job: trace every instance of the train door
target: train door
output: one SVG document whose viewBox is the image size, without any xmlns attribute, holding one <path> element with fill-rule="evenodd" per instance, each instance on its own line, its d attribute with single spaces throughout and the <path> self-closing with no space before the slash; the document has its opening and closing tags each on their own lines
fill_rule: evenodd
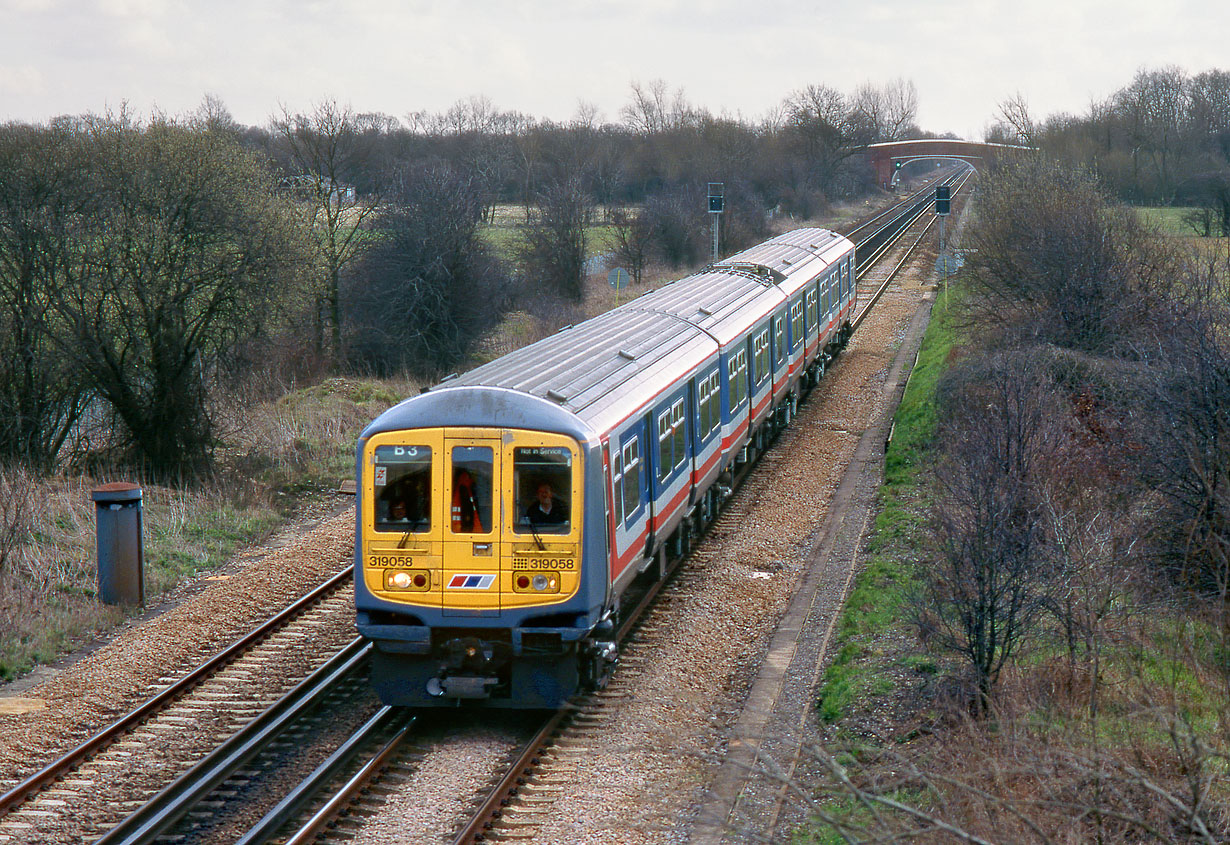
<svg viewBox="0 0 1230 845">
<path fill-rule="evenodd" d="M 447 512 L 444 528 L 443 605 L 446 616 L 449 608 L 466 609 L 469 616 L 475 611 L 497 611 L 500 607 L 500 524 L 502 520 L 501 504 L 496 492 L 501 474 L 501 438 L 488 432 L 470 432 L 463 430 L 448 430 L 444 439 L 445 504 Z"/>
<path fill-rule="evenodd" d="M 778 399 L 785 388 L 787 354 L 786 343 L 786 317 L 784 312 L 773 316 L 772 352 L 773 394 L 774 402 Z"/>
<path fill-rule="evenodd" d="M 649 494 L 652 471 L 649 465 L 650 453 L 645 447 L 645 421 L 639 420 L 610 440 L 610 460 L 612 483 L 612 514 L 614 526 L 614 558 L 611 575 L 613 579 L 619 577 L 629 564 L 644 557 L 650 533 L 652 500 Z"/>
</svg>

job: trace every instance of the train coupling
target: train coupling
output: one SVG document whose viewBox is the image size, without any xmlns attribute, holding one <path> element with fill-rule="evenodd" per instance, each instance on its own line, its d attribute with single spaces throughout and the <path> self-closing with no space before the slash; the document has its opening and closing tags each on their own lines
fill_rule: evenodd
<svg viewBox="0 0 1230 845">
<path fill-rule="evenodd" d="M 586 659 L 582 661 L 583 678 L 585 685 L 591 689 L 602 689 L 608 684 L 618 660 L 618 650 L 616 642 L 604 640 L 589 640 L 585 648 L 585 655 Z"/>
<path fill-rule="evenodd" d="M 465 637 L 451 640 L 445 644 L 439 674 L 429 679 L 426 685 L 427 692 L 432 696 L 468 699 L 481 699 L 490 697 L 492 689 L 499 684 L 498 665 L 504 658 L 498 654 L 492 645 L 473 637 Z"/>
<path fill-rule="evenodd" d="M 445 697 L 461 699 L 485 699 L 490 697 L 492 689 L 499 684 L 499 678 L 495 677 L 472 676 L 466 675 L 450 675 L 430 678 L 427 682 L 426 689 L 429 695 L 436 697 Z"/>
</svg>

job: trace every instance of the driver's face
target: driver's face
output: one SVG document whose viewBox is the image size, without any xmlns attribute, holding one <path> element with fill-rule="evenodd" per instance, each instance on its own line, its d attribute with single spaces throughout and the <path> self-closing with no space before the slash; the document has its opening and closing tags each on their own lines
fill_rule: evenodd
<svg viewBox="0 0 1230 845">
<path fill-rule="evenodd" d="M 537 491 L 537 497 L 540 504 L 545 506 L 551 502 L 552 498 L 551 488 L 546 485 L 541 485 Z"/>
</svg>

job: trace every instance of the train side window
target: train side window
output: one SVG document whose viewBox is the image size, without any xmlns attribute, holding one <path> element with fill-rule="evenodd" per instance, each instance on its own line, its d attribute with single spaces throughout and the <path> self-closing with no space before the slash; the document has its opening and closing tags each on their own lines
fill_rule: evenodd
<svg viewBox="0 0 1230 845">
<path fill-rule="evenodd" d="M 698 393 L 699 427 L 698 440 L 706 439 L 720 423 L 720 381 L 719 374 L 716 370 L 698 382 Z"/>
<path fill-rule="evenodd" d="M 804 331 L 803 308 L 803 303 L 801 299 L 795 301 L 791 306 L 791 349 L 795 346 L 802 340 Z"/>
<path fill-rule="evenodd" d="M 611 458 L 612 498 L 612 506 L 615 521 L 617 525 L 623 523 L 626 515 L 623 498 L 623 459 L 621 451 L 617 447 Z"/>
<path fill-rule="evenodd" d="M 431 483 L 432 451 L 430 447 L 419 445 L 384 445 L 375 448 L 374 475 L 375 530 L 391 532 L 429 532 L 431 525 Z"/>
<path fill-rule="evenodd" d="M 709 378 L 702 378 L 697 383 L 697 403 L 699 423 L 698 434 L 698 440 L 704 438 L 711 429 L 711 422 L 712 416 L 710 403 L 711 397 L 711 387 Z"/>
<path fill-rule="evenodd" d="M 639 449 L 639 438 L 635 436 L 623 445 L 623 472 L 622 499 L 624 512 L 623 516 L 624 520 L 640 507 L 641 477 L 641 471 Z"/>
<path fill-rule="evenodd" d="M 659 480 L 664 479 L 668 474 L 673 465 L 671 428 L 670 427 L 670 413 L 668 409 L 658 417 L 658 433 L 659 447 L 658 476 Z"/>
<path fill-rule="evenodd" d="M 728 380 L 730 392 L 729 403 L 729 410 L 732 414 L 743 402 L 747 395 L 747 368 L 746 349 L 740 348 L 728 358 Z"/>
<path fill-rule="evenodd" d="M 572 502 L 568 500 L 572 489 L 572 451 L 563 446 L 541 446 L 537 447 L 517 447 L 513 449 L 513 471 L 516 496 L 517 517 L 514 530 L 518 533 L 568 533 L 571 529 Z"/>
<path fill-rule="evenodd" d="M 769 371 L 769 330 L 765 329 L 753 339 L 753 382 L 758 385 L 767 375 Z"/>
<path fill-rule="evenodd" d="M 658 480 L 665 479 L 675 468 L 683 463 L 687 456 L 686 445 L 686 434 L 683 399 L 679 399 L 658 417 L 659 457 Z"/>
<path fill-rule="evenodd" d="M 774 338 L 773 359 L 775 368 L 781 365 L 785 356 L 785 319 L 779 316 L 774 318 Z"/>
<path fill-rule="evenodd" d="M 841 293 L 843 302 L 848 296 L 850 289 L 850 276 L 849 261 L 843 262 L 841 270 Z"/>
<path fill-rule="evenodd" d="M 671 408 L 671 422 L 673 433 L 673 447 L 675 466 L 682 465 L 688 456 L 686 445 L 686 434 L 685 403 L 683 399 L 678 399 Z"/>
<path fill-rule="evenodd" d="M 813 327 L 817 326 L 819 321 L 819 317 L 817 304 L 818 300 L 816 286 L 812 286 L 807 289 L 806 296 L 806 317 L 807 325 Z"/>
<path fill-rule="evenodd" d="M 494 453 L 490 447 L 458 446 L 452 449 L 453 476 L 452 481 L 451 525 L 453 533 L 487 533 L 492 527 L 491 513 L 492 509 Z"/>
</svg>

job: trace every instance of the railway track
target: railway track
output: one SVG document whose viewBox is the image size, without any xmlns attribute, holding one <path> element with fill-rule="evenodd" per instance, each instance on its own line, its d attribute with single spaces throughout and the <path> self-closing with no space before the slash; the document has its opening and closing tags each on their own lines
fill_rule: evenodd
<svg viewBox="0 0 1230 845">
<path fill-rule="evenodd" d="M 0 796 L 0 835 L 23 841 L 79 841 L 99 835 L 118 822 L 132 805 L 114 801 L 116 788 L 133 797 L 150 796 L 194 763 L 203 747 L 216 746 L 252 720 L 285 689 L 301 681 L 313 667 L 325 664 L 338 650 L 338 644 L 353 638 L 350 582 L 351 570 L 343 570 L 185 675 L 163 679 L 164 687 L 149 699 Z"/>
<path fill-rule="evenodd" d="M 703 543 L 688 556 L 672 561 L 671 575 L 655 584 L 654 594 L 620 630 L 621 665 L 607 689 L 585 697 L 550 717 L 452 840 L 455 845 L 492 840 L 514 839 L 532 841 L 539 822 L 551 804 L 556 782 L 567 779 L 579 764 L 572 749 L 586 749 L 592 733 L 610 729 L 613 720 L 606 703 L 635 695 L 638 688 L 639 650 L 650 651 L 657 643 L 657 619 L 668 614 L 672 598 L 687 595 L 693 582 L 703 577 L 706 564 L 715 553 L 713 546 Z M 865 232 L 862 243 L 868 243 L 873 255 L 858 263 L 859 300 L 866 303 L 854 321 L 859 326 L 926 237 L 933 218 L 923 219 L 934 194 L 930 185 L 852 233 Z M 757 501 L 752 497 L 734 498 L 708 528 L 707 533 L 724 534 L 746 524 Z M 769 449 L 745 470 L 771 476 L 783 453 Z M 968 179 L 968 171 L 946 178 L 943 183 L 953 185 L 954 196 Z M 664 600 L 652 601 L 669 584 Z M 875 272 L 883 264 L 888 264 L 887 272 Z"/>
<path fill-rule="evenodd" d="M 260 755 L 282 735 L 299 736 L 324 729 L 309 720 L 272 727 L 281 714 L 313 711 L 333 694 L 354 710 L 354 696 L 335 692 L 361 676 L 362 655 L 340 649 L 345 658 L 316 650 L 305 661 L 323 668 L 278 701 L 234 700 L 234 694 L 215 689 L 225 674 L 250 678 L 271 659 L 255 650 L 263 646 L 300 654 L 313 637 L 292 631 L 285 619 L 262 632 L 255 632 L 79 747 L 0 797 L 0 833 L 48 834 L 51 842 L 76 827 L 77 839 L 101 835 L 100 843 L 150 842 L 170 834 L 180 841 L 213 841 L 225 830 L 225 842 L 306 842 L 348 837 L 358 825 L 345 820 L 376 814 L 385 794 L 414 777 L 423 749 L 408 742 L 418 723 L 387 708 L 369 707 L 352 734 L 334 741 L 335 748 L 283 792 L 253 824 L 219 826 L 215 821 L 235 800 L 253 792 L 254 770 L 277 760 L 276 752 L 262 765 Z M 530 739 L 511 744 L 499 754 L 509 760 L 486 794 L 469 798 L 473 808 L 455 833 L 454 842 L 477 841 L 497 835 L 520 838 L 531 832 L 562 781 L 574 776 L 588 736 L 608 729 L 611 702 L 635 696 L 641 653 L 653 650 L 675 596 L 686 595 L 690 584 L 700 579 L 713 550 L 700 546 L 681 572 L 682 557 L 671 562 L 673 577 L 656 581 L 621 627 L 622 665 L 608 688 L 574 702 L 539 726 Z M 154 737 L 203 722 L 202 707 L 186 702 L 190 691 L 210 709 L 217 749 L 194 763 L 182 761 L 162 769 L 177 771 L 157 788 L 136 786 L 130 794 L 146 796 L 84 820 L 77 811 L 109 771 L 128 770 Z M 860 324 L 905 261 L 904 257 L 884 279 L 870 273 L 926 210 L 932 194 L 928 187 L 849 235 L 860 245 L 859 300 L 866 303 L 855 321 Z M 346 570 L 321 589 L 338 593 L 331 598 L 308 596 L 286 614 L 329 614 L 320 608 L 340 603 L 351 616 Z M 710 535 L 731 532 L 746 519 L 752 500 L 735 500 L 710 526 Z M 759 461 L 770 469 L 781 457 L 770 450 Z M 862 261 L 864 242 L 875 257 Z M 340 665 L 354 661 L 344 673 Z M 657 603 L 658 592 L 670 586 Z"/>
</svg>

